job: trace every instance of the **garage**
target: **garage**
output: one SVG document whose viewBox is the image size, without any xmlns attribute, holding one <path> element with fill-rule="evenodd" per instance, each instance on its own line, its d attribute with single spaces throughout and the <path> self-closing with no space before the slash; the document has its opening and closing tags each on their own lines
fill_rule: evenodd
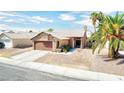
<svg viewBox="0 0 124 93">
<path fill-rule="evenodd" d="M 39 50 L 52 50 L 52 41 L 35 41 L 34 44 L 34 49 Z"/>
<path fill-rule="evenodd" d="M 5 48 L 12 48 L 13 47 L 12 40 L 10 38 L 3 36 L 0 40 L 1 43 L 2 41 L 5 45 Z"/>
<path fill-rule="evenodd" d="M 6 49 L 7 48 L 22 48 L 31 47 L 32 46 L 32 42 L 31 38 L 35 36 L 36 35 L 38 34 L 36 33 L 32 33 L 34 32 L 30 33 L 25 32 L 23 33 L 13 33 L 5 32 L 7 33 L 2 33 L 0 36 L 0 42 L 4 43 Z"/>
</svg>

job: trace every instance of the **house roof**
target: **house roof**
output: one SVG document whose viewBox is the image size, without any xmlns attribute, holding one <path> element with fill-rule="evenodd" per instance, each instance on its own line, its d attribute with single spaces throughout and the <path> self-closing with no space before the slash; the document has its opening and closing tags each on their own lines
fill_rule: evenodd
<svg viewBox="0 0 124 93">
<path fill-rule="evenodd" d="M 58 32 L 44 32 L 51 35 L 59 39 L 69 39 L 69 38 L 65 36 L 65 35 Z"/>
<path fill-rule="evenodd" d="M 56 31 L 52 32 L 44 31 L 33 37 L 32 39 L 36 37 L 37 36 L 42 33 L 46 33 L 51 35 L 59 39 L 69 39 L 71 37 L 83 37 L 84 35 L 84 31 L 78 30 L 69 31 L 71 30 L 65 30 L 63 31 Z"/>
<path fill-rule="evenodd" d="M 5 35 L 10 38 L 13 39 L 30 39 L 37 35 L 39 33 L 29 32 L 31 33 L 27 32 L 29 33 L 26 32 L 24 33 L 4 33 L 0 35 Z"/>
<path fill-rule="evenodd" d="M 0 31 L 0 36 L 3 32 Z"/>
</svg>

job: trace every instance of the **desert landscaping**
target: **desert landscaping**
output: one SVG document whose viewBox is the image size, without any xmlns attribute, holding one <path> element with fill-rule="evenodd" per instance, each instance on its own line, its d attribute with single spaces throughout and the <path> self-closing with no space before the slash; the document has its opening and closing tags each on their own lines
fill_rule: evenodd
<svg viewBox="0 0 124 93">
<path fill-rule="evenodd" d="M 124 58 L 116 59 L 114 59 L 108 58 L 106 54 L 107 54 L 107 49 L 103 49 L 100 54 L 95 53 L 93 56 L 92 51 L 91 49 L 76 49 L 73 53 L 68 55 L 62 54 L 53 54 L 49 53 L 36 60 L 36 62 L 39 62 L 44 63 L 57 65 L 62 66 L 66 66 L 68 67 L 80 69 L 93 71 L 98 72 L 113 74 L 120 75 L 124 75 Z"/>
</svg>

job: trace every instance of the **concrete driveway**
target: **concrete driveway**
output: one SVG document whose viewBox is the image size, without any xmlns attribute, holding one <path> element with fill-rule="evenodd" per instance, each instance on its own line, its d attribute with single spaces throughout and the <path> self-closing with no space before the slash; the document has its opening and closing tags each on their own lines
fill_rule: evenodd
<svg viewBox="0 0 124 93">
<path fill-rule="evenodd" d="M 39 58 L 47 54 L 48 52 L 49 54 L 49 51 L 45 51 L 35 50 L 30 50 L 32 51 L 25 52 L 18 55 L 12 56 L 11 58 L 15 60 L 26 62 L 29 62 L 34 61 Z"/>
<path fill-rule="evenodd" d="M 19 54 L 24 52 L 32 50 L 32 48 L 9 48 L 7 49 L 0 49 L 0 56 L 5 57 L 11 57 Z"/>
</svg>

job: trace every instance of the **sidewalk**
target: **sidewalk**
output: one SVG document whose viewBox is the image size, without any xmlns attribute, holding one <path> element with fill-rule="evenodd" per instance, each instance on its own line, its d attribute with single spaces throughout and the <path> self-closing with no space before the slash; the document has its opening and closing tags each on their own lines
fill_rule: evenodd
<svg viewBox="0 0 124 93">
<path fill-rule="evenodd" d="M 116 75 L 108 74 L 101 73 L 89 71 L 76 69 L 64 67 L 52 65 L 40 63 L 31 62 L 27 62 L 17 61 L 17 60 L 15 61 L 12 59 L 1 57 L 0 58 L 0 63 L 2 63 L 12 65 L 21 67 L 34 69 L 40 71 L 48 73 L 50 73 L 54 74 L 68 77 L 77 79 L 82 80 L 93 80 L 95 81 L 100 80 L 104 81 L 102 80 L 109 81 L 113 80 L 117 81 L 120 80 L 124 80 L 124 76 L 120 76 Z"/>
<path fill-rule="evenodd" d="M 10 57 L 14 60 L 20 60 L 25 62 L 32 61 L 33 61 L 43 56 L 49 52 L 47 51 L 41 51 L 37 50 L 33 50 L 31 51 L 26 52 Z"/>
</svg>

